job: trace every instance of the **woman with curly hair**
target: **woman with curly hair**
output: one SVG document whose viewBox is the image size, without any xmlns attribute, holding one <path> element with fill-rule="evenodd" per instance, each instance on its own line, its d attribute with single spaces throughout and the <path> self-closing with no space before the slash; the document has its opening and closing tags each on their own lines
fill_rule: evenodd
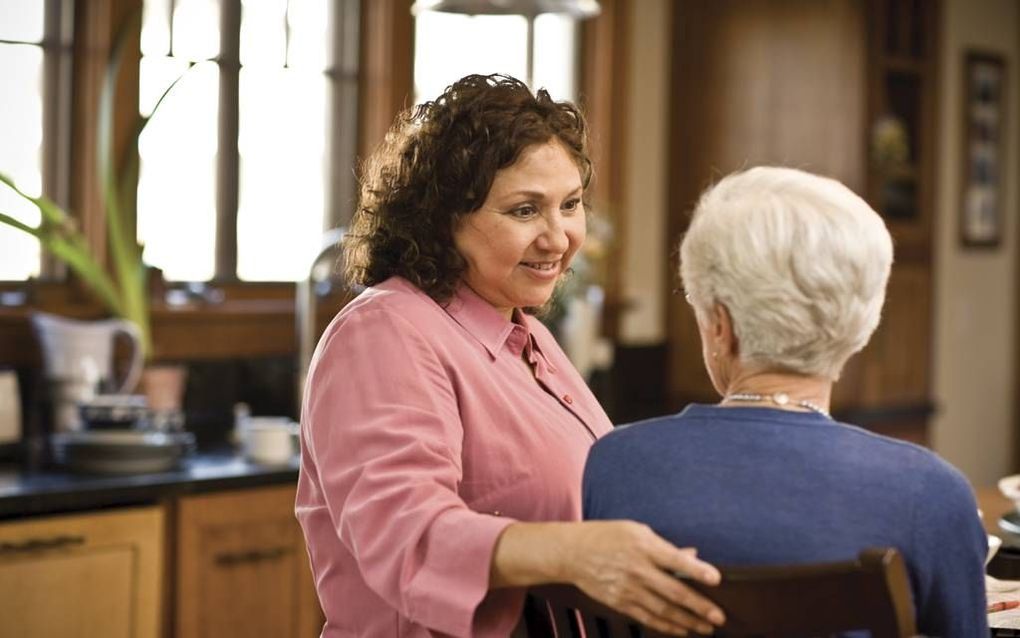
<svg viewBox="0 0 1020 638">
<path fill-rule="evenodd" d="M 452 84 L 439 98 L 401 115 L 363 171 L 360 204 L 344 246 L 348 279 L 368 288 L 338 314 L 321 338 L 311 363 L 302 410 L 302 463 L 295 511 L 305 533 L 319 598 L 327 618 L 322 636 L 507 636 L 518 625 L 526 586 L 569 582 L 599 600 L 661 631 L 681 634 L 723 623 L 722 611 L 666 573 L 680 573 L 707 583 L 718 582 L 718 572 L 689 551 L 671 546 L 642 525 L 623 521 L 580 522 L 580 481 L 588 448 L 611 429 L 610 421 L 548 331 L 531 314 L 548 302 L 586 236 L 584 194 L 591 178 L 584 118 L 573 104 L 556 101 L 510 77 L 472 75 Z"/>
</svg>

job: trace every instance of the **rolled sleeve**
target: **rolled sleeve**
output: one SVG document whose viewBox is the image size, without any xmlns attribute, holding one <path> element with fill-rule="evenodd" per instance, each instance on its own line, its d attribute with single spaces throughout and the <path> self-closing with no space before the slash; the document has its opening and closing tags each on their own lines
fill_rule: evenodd
<svg viewBox="0 0 1020 638">
<path fill-rule="evenodd" d="M 427 340 L 406 320 L 390 312 L 363 312 L 338 325 L 323 344 L 310 375 L 305 435 L 309 440 L 331 520 L 343 545 L 350 551 L 366 584 L 404 617 L 440 632 L 456 636 L 473 634 L 474 613 L 488 592 L 490 566 L 496 541 L 511 519 L 472 512 L 457 492 L 462 477 L 461 450 L 463 431 L 453 385 Z"/>
</svg>

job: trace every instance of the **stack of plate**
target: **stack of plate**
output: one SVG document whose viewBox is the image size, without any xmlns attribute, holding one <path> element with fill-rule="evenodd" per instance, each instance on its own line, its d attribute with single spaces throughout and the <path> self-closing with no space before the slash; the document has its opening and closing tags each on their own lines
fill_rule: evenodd
<svg viewBox="0 0 1020 638">
<path fill-rule="evenodd" d="M 151 418 L 151 411 L 148 407 L 147 401 L 144 395 L 109 394 L 99 395 L 88 401 L 79 403 L 79 413 L 82 421 L 86 428 L 92 430 L 126 429 L 147 427 Z"/>
<path fill-rule="evenodd" d="M 174 469 L 184 456 L 193 451 L 195 443 L 193 434 L 189 432 L 161 432 L 141 430 L 89 430 L 54 434 L 51 438 L 55 459 L 72 470 L 93 473 L 118 474 L 159 472 Z"/>
</svg>

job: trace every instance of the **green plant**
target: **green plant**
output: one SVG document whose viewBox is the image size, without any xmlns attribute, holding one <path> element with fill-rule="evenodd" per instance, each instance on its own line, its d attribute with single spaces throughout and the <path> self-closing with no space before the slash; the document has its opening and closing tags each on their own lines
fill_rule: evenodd
<svg viewBox="0 0 1020 638">
<path fill-rule="evenodd" d="M 123 159 L 115 163 L 113 144 L 114 99 L 127 36 L 138 29 L 140 12 L 136 12 L 117 33 L 105 68 L 98 109 L 97 136 L 97 159 L 104 204 L 106 234 L 112 273 L 107 270 L 101 260 L 97 258 L 73 217 L 46 196 L 34 197 L 21 190 L 8 175 L 0 173 L 0 181 L 39 210 L 41 221 L 38 226 L 31 226 L 0 210 L 0 222 L 36 237 L 42 248 L 65 263 L 113 314 L 136 324 L 141 335 L 143 352 L 147 359 L 151 352 L 151 327 L 147 291 L 147 269 L 142 257 L 142 249 L 136 238 L 136 194 L 139 167 L 138 140 L 168 94 L 184 75 L 179 76 L 161 95 L 149 116 L 139 116 L 130 130 Z"/>
</svg>

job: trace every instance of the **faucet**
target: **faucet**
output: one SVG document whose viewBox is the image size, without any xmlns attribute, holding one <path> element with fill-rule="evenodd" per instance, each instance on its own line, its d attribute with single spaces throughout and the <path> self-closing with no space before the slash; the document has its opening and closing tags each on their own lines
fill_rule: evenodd
<svg viewBox="0 0 1020 638">
<path fill-rule="evenodd" d="M 326 231 L 322 236 L 319 252 L 312 261 L 306 278 L 297 282 L 295 297 L 295 312 L 297 347 L 297 369 L 296 404 L 299 416 L 302 402 L 304 386 L 317 335 L 317 315 L 316 310 L 319 297 L 330 293 L 337 286 L 342 286 L 342 261 L 341 242 L 345 234 L 343 226 Z"/>
</svg>

